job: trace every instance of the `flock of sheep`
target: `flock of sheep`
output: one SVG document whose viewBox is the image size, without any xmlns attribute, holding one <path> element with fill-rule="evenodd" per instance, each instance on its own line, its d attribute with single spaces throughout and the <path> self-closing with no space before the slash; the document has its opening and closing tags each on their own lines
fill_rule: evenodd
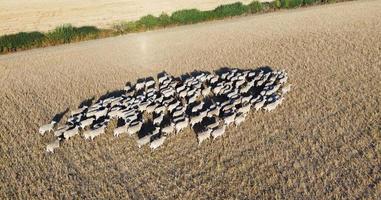
<svg viewBox="0 0 381 200">
<path fill-rule="evenodd" d="M 164 72 L 158 75 L 157 81 L 151 77 L 138 80 L 134 85 L 127 83 L 120 94 L 102 99 L 90 106 L 84 106 L 72 112 L 65 124 L 57 127 L 57 122 L 53 121 L 40 127 L 39 132 L 43 135 L 51 131 L 56 136 L 55 140 L 47 145 L 46 150 L 51 153 L 65 140 L 80 134 L 85 139 L 93 139 L 105 133 L 111 120 L 117 120 L 117 126 L 113 131 L 114 136 L 117 137 L 122 134 L 127 134 L 135 138 L 139 147 L 147 145 L 152 149 L 160 147 L 169 136 L 179 133 L 190 126 L 195 131 L 199 144 L 210 138 L 216 139 L 224 134 L 227 127 L 233 124 L 237 126 L 243 122 L 251 109 L 271 111 L 281 104 L 284 98 L 284 94 L 290 90 L 290 85 L 286 84 L 288 76 L 286 72 L 259 69 L 253 70 L 225 69 L 217 73 L 200 72 L 184 75 L 178 78 L 173 77 Z"/>
</svg>

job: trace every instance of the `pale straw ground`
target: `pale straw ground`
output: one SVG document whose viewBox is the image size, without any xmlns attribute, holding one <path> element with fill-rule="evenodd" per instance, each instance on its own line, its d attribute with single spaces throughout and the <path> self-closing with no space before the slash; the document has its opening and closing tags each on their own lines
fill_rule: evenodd
<svg viewBox="0 0 381 200">
<path fill-rule="evenodd" d="M 42 199 L 49 198 L 86 198 L 177 199 L 228 199 L 281 198 L 318 199 L 367 197 L 374 199 L 381 196 L 381 111 L 381 1 L 372 1 L 349 2 L 226 20 L 104 39 L 28 51 L 0 56 L 0 157 L 0 198 Z M 263 65 L 286 70 L 293 88 L 284 101 L 273 113 L 252 112 L 248 120 L 237 128 L 231 126 L 224 137 L 198 146 L 194 133 L 189 130 L 168 140 L 162 148 L 153 152 L 146 148 L 138 149 L 135 141 L 127 136 L 115 138 L 109 133 L 89 142 L 78 136 L 65 142 L 54 154 L 45 153 L 45 144 L 53 139 L 52 134 L 43 137 L 38 134 L 38 127 L 47 122 L 56 114 L 76 107 L 83 101 L 121 88 L 126 81 L 133 81 L 140 77 L 155 75 L 163 69 L 174 76 L 195 70 L 215 70 L 225 66 L 244 68 L 255 68 Z"/>
<path fill-rule="evenodd" d="M 138 19 L 142 16 L 149 14 L 159 15 L 163 12 L 170 13 L 179 9 L 197 8 L 203 10 L 213 9 L 219 5 L 224 4 L 233 3 L 238 0 L 0 0 L 0 35 L 25 31 L 47 31 L 53 29 L 57 26 L 67 23 L 70 23 L 76 26 L 92 25 L 109 28 L 112 24 L 122 20 L 134 20 Z M 248 4 L 252 0 L 241 0 L 242 3 Z"/>
</svg>

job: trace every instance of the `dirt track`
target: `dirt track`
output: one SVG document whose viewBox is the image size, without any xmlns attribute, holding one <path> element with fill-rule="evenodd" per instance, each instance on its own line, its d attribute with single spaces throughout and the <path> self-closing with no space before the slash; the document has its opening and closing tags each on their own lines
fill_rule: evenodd
<svg viewBox="0 0 381 200">
<path fill-rule="evenodd" d="M 31 195 L 35 198 L 92 197 L 107 198 L 126 197 L 136 199 L 147 198 L 193 199 L 197 197 L 207 199 L 212 197 L 246 199 L 257 197 L 300 198 L 364 197 L 374 198 L 381 195 L 381 86 L 381 1 L 356 1 L 208 23 L 47 48 L 0 56 L 0 148 L 0 197 L 19 197 L 24 199 Z M 135 142 L 126 136 L 116 139 L 110 133 L 90 142 L 77 137 L 68 141 L 53 155 L 44 153 L 45 144 L 54 137 L 50 136 L 41 137 L 37 132 L 39 125 L 47 122 L 56 114 L 76 107 L 84 100 L 121 88 L 126 81 L 133 81 L 140 77 L 154 75 L 163 70 L 175 75 L 196 70 L 214 70 L 224 66 L 244 68 L 255 68 L 263 65 L 287 70 L 293 88 L 281 106 L 271 113 L 253 112 L 245 123 L 237 128 L 231 127 L 224 138 L 198 146 L 194 134 L 190 131 L 169 140 L 161 150 L 152 152 L 147 148 L 138 149 Z"/>
<path fill-rule="evenodd" d="M 51 30 L 60 25 L 70 23 L 76 26 L 91 25 L 102 27 L 109 27 L 115 22 L 123 20 L 134 20 L 138 19 L 142 16 L 149 14 L 159 15 L 163 12 L 170 13 L 179 9 L 197 8 L 203 10 L 213 9 L 219 5 L 236 2 L 236 0 L 158 0 L 93 0 L 5 0 L 0 0 L 0 35 L 14 33 L 24 31 L 46 31 Z M 241 0 L 242 3 L 248 4 L 252 0 Z"/>
</svg>

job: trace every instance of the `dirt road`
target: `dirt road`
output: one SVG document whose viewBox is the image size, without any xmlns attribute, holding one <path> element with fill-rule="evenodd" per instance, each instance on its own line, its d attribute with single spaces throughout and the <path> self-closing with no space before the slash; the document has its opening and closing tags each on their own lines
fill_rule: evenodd
<svg viewBox="0 0 381 200">
<path fill-rule="evenodd" d="M 349 2 L 226 20 L 104 39 L 33 50 L 0 56 L 0 197 L 40 198 L 87 198 L 95 196 L 99 198 L 124 198 L 139 199 L 146 197 L 151 199 L 164 198 L 174 199 L 219 198 L 253 199 L 257 197 L 306 198 L 328 199 L 334 197 L 350 198 L 365 197 L 374 198 L 381 195 L 381 115 L 381 11 L 381 1 L 355 1 Z M 134 81 L 139 77 L 152 76 L 164 70 L 173 75 L 178 75 L 195 70 L 214 70 L 226 66 L 245 68 L 254 68 L 267 65 L 275 69 L 285 69 L 290 75 L 289 82 L 294 86 L 281 106 L 271 113 L 252 112 L 248 120 L 239 127 L 230 127 L 223 138 L 198 146 L 194 133 L 189 130 L 167 141 L 161 150 L 152 152 L 147 148 L 139 149 L 131 138 L 124 136 L 116 139 L 110 133 L 90 142 L 77 137 L 65 142 L 52 156 L 44 152 L 45 144 L 52 140 L 53 136 L 40 136 L 37 132 L 39 125 L 46 123 L 56 114 L 76 107 L 83 101 L 121 88 L 126 81 Z"/>
</svg>

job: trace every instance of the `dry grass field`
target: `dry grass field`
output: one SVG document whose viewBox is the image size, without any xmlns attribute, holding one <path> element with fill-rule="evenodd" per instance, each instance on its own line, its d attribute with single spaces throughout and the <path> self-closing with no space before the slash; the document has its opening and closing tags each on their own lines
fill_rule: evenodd
<svg viewBox="0 0 381 200">
<path fill-rule="evenodd" d="M 212 9 L 219 5 L 236 2 L 238 0 L 147 0 L 60 0 L 0 0 L 0 35 L 15 33 L 23 31 L 46 31 L 51 30 L 58 26 L 66 23 L 70 23 L 76 26 L 91 25 L 102 27 L 110 27 L 115 22 L 122 20 L 136 20 L 145 15 L 150 14 L 159 15 L 163 12 L 169 13 L 176 10 L 188 8 L 197 8 L 203 10 Z M 240 1 L 246 4 L 252 2 L 249 0 Z"/>
<path fill-rule="evenodd" d="M 320 6 L 173 28 L 22 52 L 0 56 L 0 199 L 73 199 L 82 198 L 111 199 L 115 198 L 132 199 L 216 199 L 293 198 L 301 199 L 362 198 L 375 199 L 381 197 L 381 1 L 367 0 Z M 225 66 L 244 68 L 255 68 L 266 65 L 276 69 L 285 69 L 290 76 L 289 82 L 294 86 L 282 105 L 273 112 L 252 112 L 249 117 L 241 126 L 228 128 L 224 137 L 198 146 L 194 133 L 189 130 L 166 141 L 163 147 L 153 152 L 146 147 L 140 150 L 129 136 L 114 138 L 110 132 L 90 142 L 77 136 L 67 141 L 52 155 L 45 152 L 45 144 L 53 139 L 52 135 L 40 136 L 37 128 L 48 121 L 56 114 L 76 107 L 83 101 L 121 88 L 126 81 L 134 81 L 139 77 L 154 75 L 163 70 L 175 76 L 195 70 L 215 70 Z"/>
</svg>

